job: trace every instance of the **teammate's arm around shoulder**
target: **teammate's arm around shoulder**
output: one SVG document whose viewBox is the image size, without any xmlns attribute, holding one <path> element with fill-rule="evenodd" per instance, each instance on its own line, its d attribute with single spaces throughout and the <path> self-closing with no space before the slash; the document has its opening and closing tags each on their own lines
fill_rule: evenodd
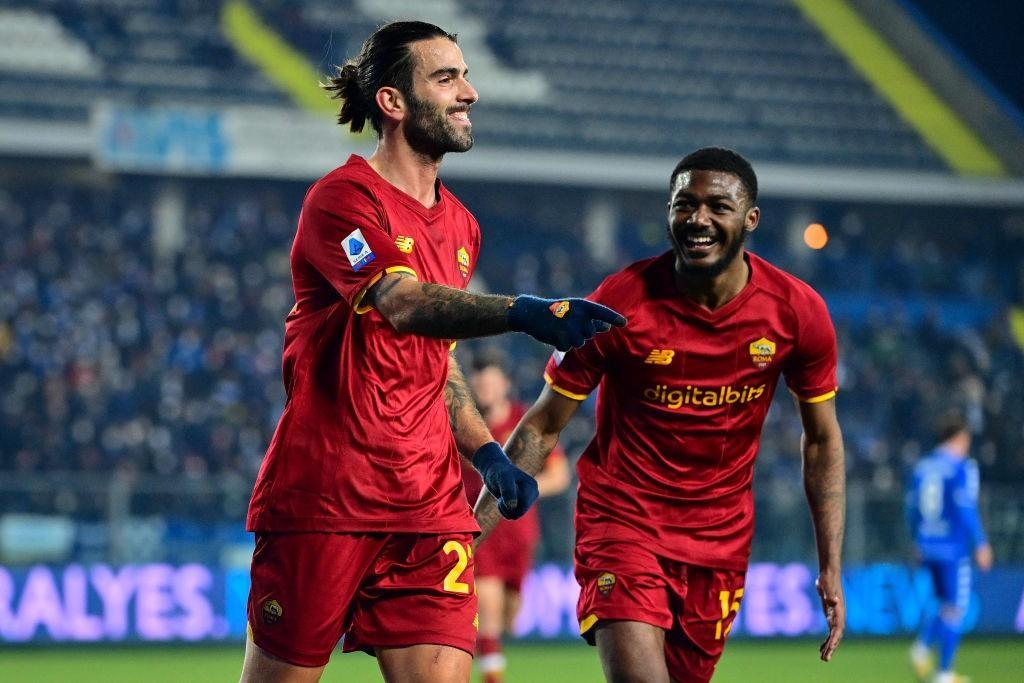
<svg viewBox="0 0 1024 683">
<path fill-rule="evenodd" d="M 845 602 L 841 580 L 841 553 L 845 521 L 845 461 L 841 430 L 837 419 L 834 398 L 816 402 L 800 402 L 799 407 L 803 428 L 802 447 L 804 487 L 812 517 L 819 560 L 819 574 L 816 584 L 829 628 L 829 635 L 820 647 L 821 660 L 828 662 L 841 641 L 845 628 Z"/>
<path fill-rule="evenodd" d="M 625 318 L 607 307 L 582 299 L 549 300 L 527 295 L 509 296 L 476 294 L 441 285 L 420 282 L 407 273 L 388 273 L 368 291 L 367 299 L 397 331 L 439 338 L 462 339 L 486 336 L 512 331 L 524 332 L 563 351 L 580 346 L 596 334 L 627 323 Z"/>
<path fill-rule="evenodd" d="M 549 454 L 556 445 L 560 434 L 577 410 L 581 402 L 562 395 L 545 386 L 541 394 L 516 427 L 505 445 L 505 450 L 512 462 L 528 474 L 535 475 L 541 470 Z M 496 499 L 485 489 L 481 493 L 473 511 L 482 532 L 476 543 L 480 543 L 490 533 L 500 520 Z"/>
</svg>

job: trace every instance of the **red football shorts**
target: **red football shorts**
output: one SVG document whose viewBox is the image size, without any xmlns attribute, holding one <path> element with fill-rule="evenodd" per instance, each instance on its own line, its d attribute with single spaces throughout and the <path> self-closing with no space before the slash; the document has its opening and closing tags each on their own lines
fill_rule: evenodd
<svg viewBox="0 0 1024 683">
<path fill-rule="evenodd" d="M 704 567 L 657 557 L 648 546 L 629 541 L 605 540 L 578 544 L 575 553 L 576 577 L 581 589 L 577 610 L 582 636 L 593 646 L 596 625 L 602 620 L 630 620 L 654 625 L 666 631 L 665 654 L 669 672 L 674 680 L 688 683 L 709 681 L 722 654 L 725 641 L 742 599 L 745 572 Z"/>
<path fill-rule="evenodd" d="M 470 533 L 455 533 L 443 535 L 305 532 L 301 533 L 257 533 L 251 571 L 252 580 L 247 609 L 252 640 L 271 655 L 293 664 L 312 667 L 324 666 L 344 634 L 343 651 L 363 650 L 372 653 L 375 647 L 443 644 L 474 653 L 478 620 Z"/>
<path fill-rule="evenodd" d="M 502 520 L 479 547 L 476 554 L 474 574 L 476 578 L 492 577 L 500 579 L 510 591 L 521 592 L 522 584 L 533 563 L 538 534 L 535 520 L 518 520 L 514 522 Z"/>
</svg>

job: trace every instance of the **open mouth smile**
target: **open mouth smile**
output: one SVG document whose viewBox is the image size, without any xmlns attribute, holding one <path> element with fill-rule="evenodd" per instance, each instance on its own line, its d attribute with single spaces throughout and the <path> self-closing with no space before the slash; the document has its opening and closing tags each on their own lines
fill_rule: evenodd
<svg viewBox="0 0 1024 683">
<path fill-rule="evenodd" d="M 700 234 L 690 234 L 685 236 L 681 241 L 683 246 L 686 250 L 694 255 L 703 255 L 710 252 L 720 243 L 716 235 L 705 233 Z"/>
</svg>

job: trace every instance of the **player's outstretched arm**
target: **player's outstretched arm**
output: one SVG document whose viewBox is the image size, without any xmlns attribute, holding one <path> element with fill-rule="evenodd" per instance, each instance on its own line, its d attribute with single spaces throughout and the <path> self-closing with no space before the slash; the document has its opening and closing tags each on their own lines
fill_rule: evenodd
<svg viewBox="0 0 1024 683">
<path fill-rule="evenodd" d="M 461 454 L 472 462 L 483 478 L 487 488 L 495 491 L 504 516 L 515 519 L 524 515 L 539 496 L 538 483 L 532 476 L 515 467 L 494 440 L 484 420 L 477 409 L 460 367 L 454 356 L 449 356 L 449 366 L 444 398 L 456 444 Z"/>
<path fill-rule="evenodd" d="M 431 283 L 422 283 L 405 273 L 389 273 L 369 290 L 366 298 L 397 331 L 438 338 L 462 339 L 486 336 L 512 331 L 524 332 L 563 351 L 580 346 L 596 334 L 627 323 L 625 318 L 607 307 L 582 299 L 549 300 L 525 295 L 515 297 L 477 294 Z"/>
<path fill-rule="evenodd" d="M 512 462 L 528 474 L 535 475 L 541 470 L 548 455 L 557 443 L 560 434 L 578 408 L 581 402 L 556 393 L 549 387 L 545 387 L 538 399 L 521 420 L 507 441 L 505 449 Z M 473 512 L 482 531 L 475 543 L 481 543 L 501 520 L 496 499 L 485 489 L 481 493 Z"/>
<path fill-rule="evenodd" d="M 844 536 L 845 514 L 845 462 L 841 431 L 837 420 L 834 398 L 816 403 L 800 403 L 799 408 L 803 426 L 802 446 L 804 487 L 812 517 L 819 559 L 819 574 L 816 585 L 830 632 L 820 647 L 820 656 L 823 661 L 829 661 L 843 636 L 845 628 L 845 601 L 841 580 L 841 550 Z"/>
</svg>

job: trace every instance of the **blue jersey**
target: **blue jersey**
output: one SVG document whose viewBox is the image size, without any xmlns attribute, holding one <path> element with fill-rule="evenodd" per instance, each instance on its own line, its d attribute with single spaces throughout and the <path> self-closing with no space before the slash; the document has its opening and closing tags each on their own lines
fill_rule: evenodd
<svg viewBox="0 0 1024 683">
<path fill-rule="evenodd" d="M 939 561 L 952 561 L 969 556 L 978 545 L 987 543 L 978 510 L 979 477 L 977 465 L 973 460 L 958 457 L 940 447 L 931 452 L 915 466 L 908 496 L 908 515 L 913 535 L 924 560 Z"/>
</svg>

